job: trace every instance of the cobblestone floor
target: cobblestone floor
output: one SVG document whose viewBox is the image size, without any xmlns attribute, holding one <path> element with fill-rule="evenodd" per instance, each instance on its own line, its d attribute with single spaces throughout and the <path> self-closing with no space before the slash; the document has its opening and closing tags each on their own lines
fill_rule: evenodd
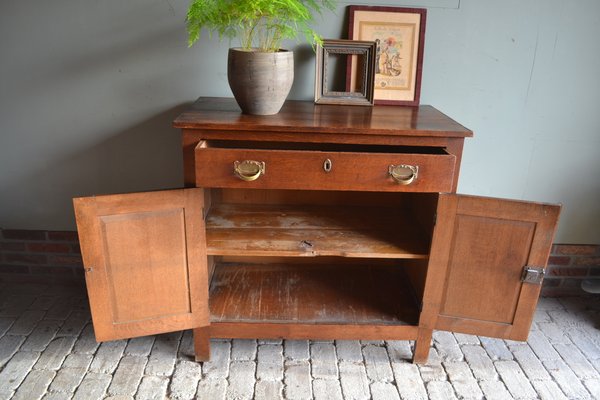
<svg viewBox="0 0 600 400">
<path fill-rule="evenodd" d="M 375 399 L 585 399 L 600 398 L 600 297 L 544 298 L 540 301 L 528 343 L 523 343 L 441 332 L 435 332 L 429 364 L 420 366 L 410 364 L 411 343 L 404 341 L 336 341 L 216 340 L 212 342 L 212 360 L 203 364 L 194 362 L 191 331 L 97 344 L 94 337 L 84 290 L 56 286 L 0 284 L 0 400 L 9 399 L 188 399 Z"/>
</svg>

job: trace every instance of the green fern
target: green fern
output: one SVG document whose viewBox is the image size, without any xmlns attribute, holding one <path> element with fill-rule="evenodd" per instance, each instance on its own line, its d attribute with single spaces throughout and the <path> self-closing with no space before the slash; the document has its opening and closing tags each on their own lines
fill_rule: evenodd
<svg viewBox="0 0 600 400">
<path fill-rule="evenodd" d="M 242 48 L 247 49 L 257 47 L 262 51 L 273 52 L 279 50 L 282 40 L 295 38 L 299 33 L 303 33 L 306 41 L 313 45 L 321 42 L 321 38 L 310 26 L 313 20 L 313 14 L 319 14 L 325 9 L 334 10 L 337 0 L 192 0 L 188 10 L 186 22 L 189 36 L 188 45 L 192 46 L 200 37 L 202 29 L 208 30 L 210 35 L 217 33 L 220 39 L 227 38 L 232 39 L 238 36 Z"/>
</svg>

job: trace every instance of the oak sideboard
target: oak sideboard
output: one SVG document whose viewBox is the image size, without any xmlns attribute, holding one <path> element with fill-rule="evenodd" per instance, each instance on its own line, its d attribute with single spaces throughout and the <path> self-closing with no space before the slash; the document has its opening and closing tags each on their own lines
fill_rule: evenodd
<svg viewBox="0 0 600 400">
<path fill-rule="evenodd" d="M 287 101 L 280 113 L 273 116 L 242 115 L 232 98 L 201 98 L 173 122 L 181 130 L 185 188 L 152 192 L 96 196 L 73 199 L 95 332 L 98 342 L 193 328 L 196 360 L 210 359 L 210 338 L 246 338 L 415 340 L 413 362 L 426 363 L 434 329 L 516 340 L 527 339 L 561 207 L 554 205 L 456 194 L 464 140 L 473 133 L 431 106 L 412 107 L 315 105 L 311 102 Z"/>
</svg>

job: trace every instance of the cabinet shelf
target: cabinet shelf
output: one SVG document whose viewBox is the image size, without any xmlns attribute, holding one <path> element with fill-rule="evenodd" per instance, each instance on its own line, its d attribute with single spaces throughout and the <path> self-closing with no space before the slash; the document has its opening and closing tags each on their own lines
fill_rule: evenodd
<svg viewBox="0 0 600 400">
<path fill-rule="evenodd" d="M 391 207 L 337 206 L 220 204 L 212 207 L 206 219 L 207 255 L 312 257 L 313 256 L 334 256 L 364 258 L 427 259 L 429 241 L 418 228 L 417 224 L 410 215 L 403 214 Z"/>
<path fill-rule="evenodd" d="M 414 295 L 400 266 L 330 264 L 318 265 L 294 264 L 229 264 L 221 263 L 216 265 L 210 288 L 209 300 L 212 323 L 242 322 L 247 323 L 273 323 L 375 325 L 417 325 L 419 313 Z"/>
</svg>

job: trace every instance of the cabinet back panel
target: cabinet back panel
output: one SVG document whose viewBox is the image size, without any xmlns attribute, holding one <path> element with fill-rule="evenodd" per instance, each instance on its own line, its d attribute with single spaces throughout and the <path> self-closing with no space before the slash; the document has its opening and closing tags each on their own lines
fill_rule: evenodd
<svg viewBox="0 0 600 400">
<path fill-rule="evenodd" d="M 300 204 L 323 205 L 362 205 L 385 206 L 393 206 L 399 209 L 403 207 L 406 194 L 390 193 L 378 193 L 342 191 L 279 190 L 245 189 L 212 189 L 213 199 L 217 198 L 224 203 L 276 204 Z"/>
</svg>

